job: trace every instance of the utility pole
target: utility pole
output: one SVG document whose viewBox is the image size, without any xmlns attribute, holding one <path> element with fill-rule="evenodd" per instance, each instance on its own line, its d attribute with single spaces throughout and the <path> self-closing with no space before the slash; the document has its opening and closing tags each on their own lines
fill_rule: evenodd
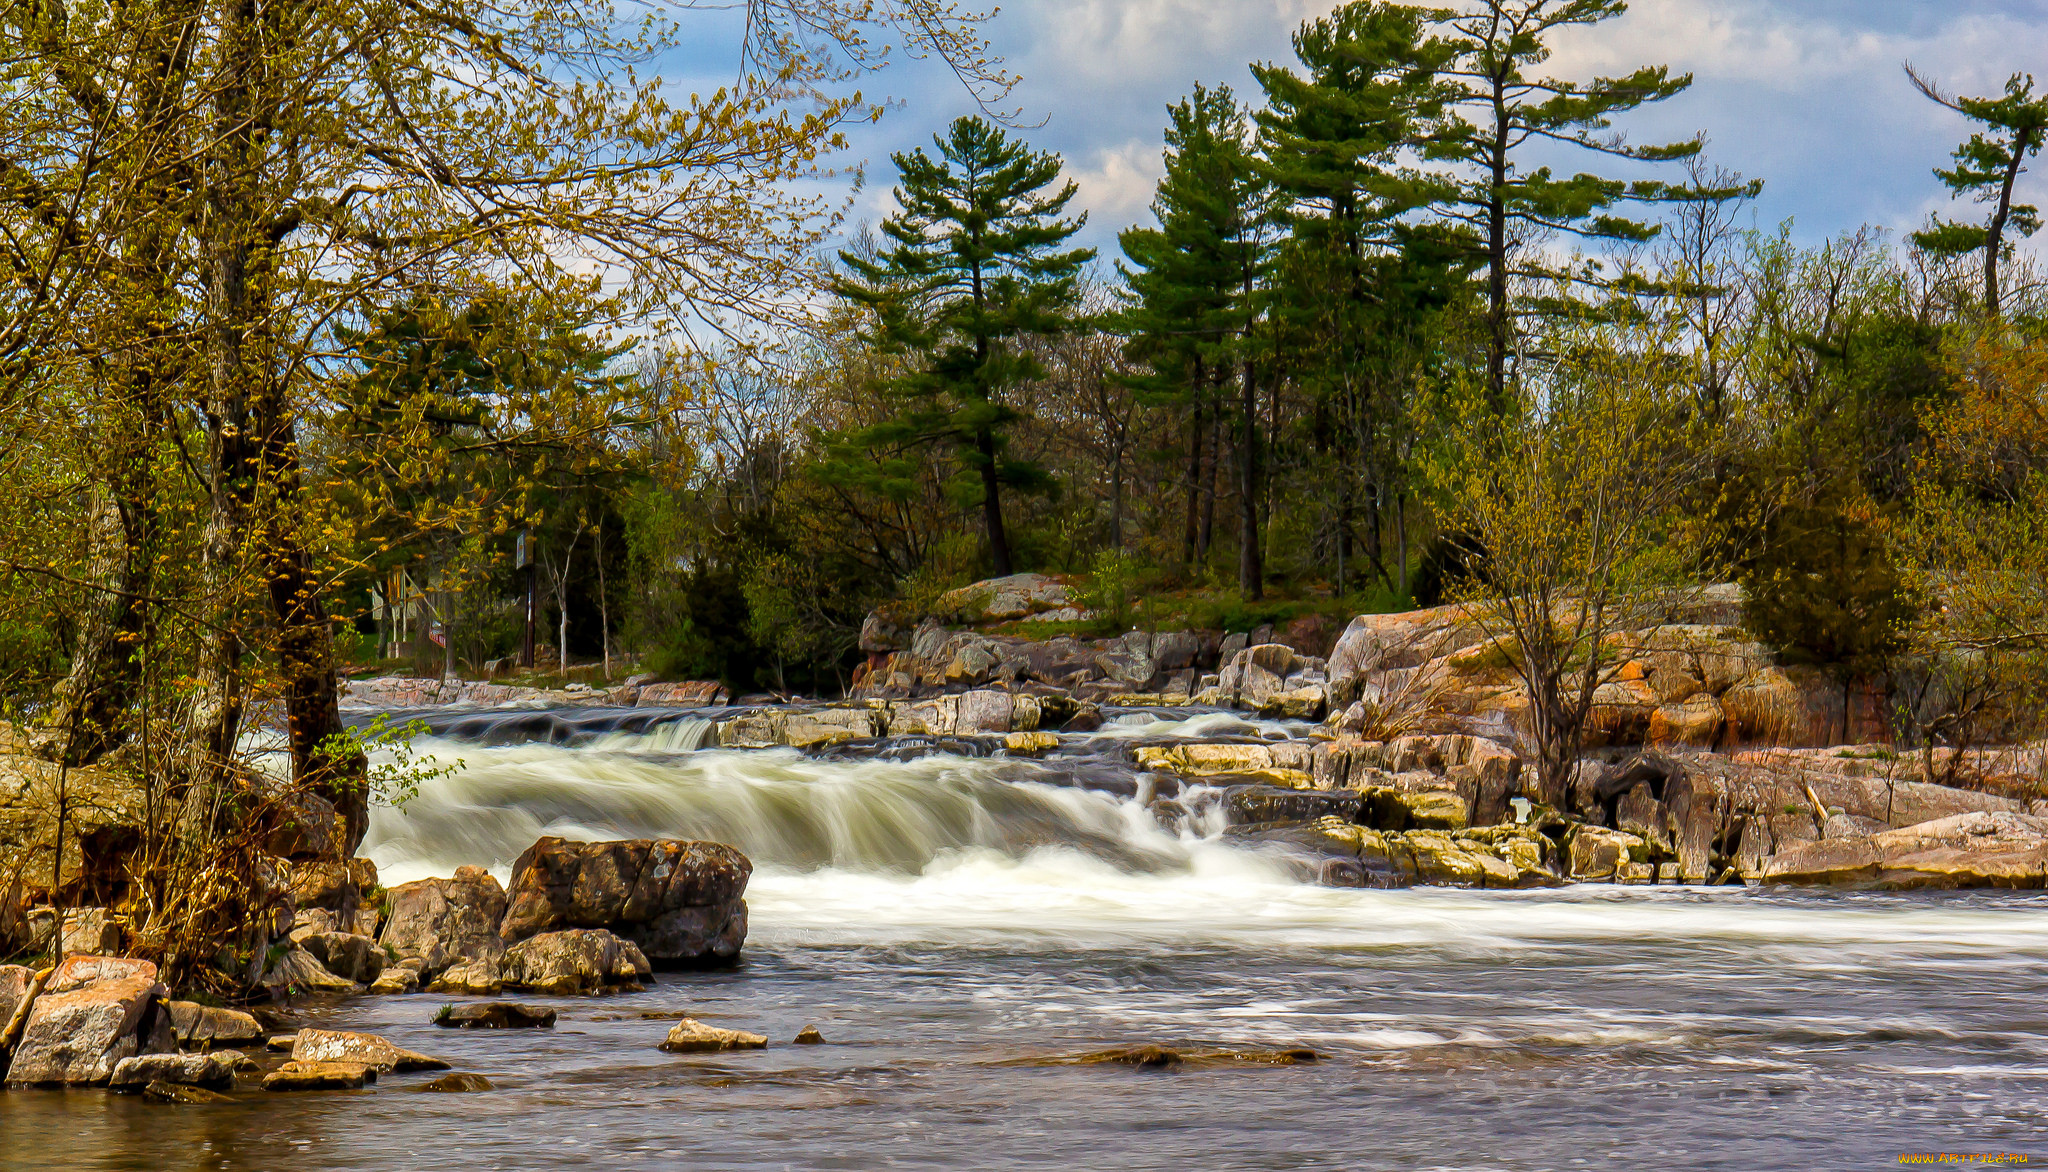
<svg viewBox="0 0 2048 1172">
<path fill-rule="evenodd" d="M 522 667 L 529 669 L 535 667 L 535 635 L 537 596 L 536 568 L 532 558 L 530 530 L 522 530 L 516 542 L 515 557 L 515 568 L 524 570 L 526 582 L 525 629 L 520 663 Z"/>
</svg>

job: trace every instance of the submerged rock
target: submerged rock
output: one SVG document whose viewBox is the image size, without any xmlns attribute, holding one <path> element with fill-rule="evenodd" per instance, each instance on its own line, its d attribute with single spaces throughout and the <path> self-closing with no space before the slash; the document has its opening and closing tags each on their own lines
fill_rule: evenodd
<svg viewBox="0 0 2048 1172">
<path fill-rule="evenodd" d="M 826 1040 L 816 1026 L 807 1024 L 796 1036 L 793 1040 L 793 1044 L 802 1045 L 814 1045 L 825 1044 Z"/>
<path fill-rule="evenodd" d="M 667 1051 L 684 1053 L 715 1052 L 749 1049 L 765 1049 L 768 1043 L 765 1036 L 744 1031 L 724 1029 L 709 1026 L 690 1018 L 683 1018 L 671 1029 L 659 1048 Z"/>
<path fill-rule="evenodd" d="M 142 1089 L 144 1097 L 157 1102 L 188 1105 L 200 1105 L 230 1103 L 234 1101 L 230 1096 L 217 1091 L 195 1086 L 165 1082 L 152 1082 Z"/>
<path fill-rule="evenodd" d="M 511 1002 L 490 1002 L 448 1007 L 435 1017 L 434 1024 L 447 1028 L 552 1028 L 558 1018 L 554 1009 Z"/>
<path fill-rule="evenodd" d="M 368 1064 L 344 1061 L 307 1061 L 293 1060 L 287 1062 L 264 1078 L 261 1085 L 265 1091 L 290 1092 L 359 1089 L 376 1078 L 377 1070 Z"/>
<path fill-rule="evenodd" d="M 454 1072 L 436 1078 L 413 1089 L 420 1092 L 437 1093 L 474 1093 L 490 1091 L 496 1088 L 484 1075 L 467 1072 Z"/>
</svg>

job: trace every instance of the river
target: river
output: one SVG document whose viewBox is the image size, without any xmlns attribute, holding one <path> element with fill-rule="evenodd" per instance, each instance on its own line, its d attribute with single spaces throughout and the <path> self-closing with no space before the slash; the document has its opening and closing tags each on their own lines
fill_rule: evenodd
<svg viewBox="0 0 2048 1172">
<path fill-rule="evenodd" d="M 1118 761 L 1123 744 L 1181 735 L 1294 736 L 1285 726 L 1134 716 L 1039 763 L 984 756 L 969 743 L 824 755 L 705 749 L 702 721 L 626 731 L 544 721 L 523 732 L 443 720 L 420 748 L 465 765 L 401 809 L 378 809 L 365 849 L 392 883 L 479 862 L 499 872 L 537 835 L 713 837 L 736 843 L 755 859 L 745 966 L 729 973 L 666 974 L 644 994 L 549 1000 L 563 1015 L 553 1031 L 441 1031 L 428 1022 L 445 998 L 423 995 L 301 1007 L 304 1024 L 374 1031 L 492 1079 L 484 1094 L 407 1094 L 432 1075 L 396 1075 L 359 1094 L 246 1096 L 231 1105 L 174 1109 L 97 1091 L 0 1097 L 0 1162 L 35 1169 L 1084 1168 L 1151 1169 L 1838 1169 L 1896 1167 L 1907 1153 L 2048 1151 L 2048 898 L 2016 892 L 1900 895 L 1585 886 L 1538 892 L 1358 891 L 1305 885 L 1286 861 L 1229 846 L 1197 789 L 1177 796 L 1190 815 L 1170 834 L 1144 805 L 1158 795 Z M 769 1034 L 766 1052 L 684 1056 L 658 1051 L 668 1013 L 684 1010 L 710 1023 Z M 1140 1044 L 1175 1046 L 1189 1059 L 1167 1070 L 1073 1061 L 1092 1052 Z M 817 1025 L 828 1045 L 782 1045 L 805 1025 Z M 1316 1062 L 1275 1063 L 1273 1050 L 1313 1048 Z"/>
</svg>

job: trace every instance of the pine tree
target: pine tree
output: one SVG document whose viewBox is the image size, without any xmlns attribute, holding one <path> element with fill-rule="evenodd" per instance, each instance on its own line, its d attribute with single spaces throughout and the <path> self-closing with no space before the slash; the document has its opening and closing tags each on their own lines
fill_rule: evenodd
<svg viewBox="0 0 2048 1172">
<path fill-rule="evenodd" d="M 1448 88 L 1445 117 L 1426 139 L 1425 158 L 1453 164 L 1439 197 L 1442 211 L 1476 231 L 1487 276 L 1488 385 L 1496 410 L 1506 406 L 1507 357 L 1513 335 L 1510 278 L 1548 274 L 1518 257 L 1533 235 L 1556 232 L 1583 239 L 1640 243 L 1656 236 L 1658 226 L 1616 214 L 1616 205 L 1700 197 L 1706 193 L 1653 180 L 1626 181 L 1584 172 L 1560 178 L 1548 166 L 1524 167 L 1529 150 L 1555 151 L 1555 143 L 1634 162 L 1680 161 L 1697 155 L 1704 145 L 1699 136 L 1662 145 L 1632 145 L 1611 127 L 1613 117 L 1674 96 L 1690 87 L 1692 75 L 1671 76 L 1666 66 L 1644 66 L 1623 77 L 1577 81 L 1530 72 L 1550 58 L 1554 35 L 1624 15 L 1627 0 L 1481 0 L 1466 12 L 1432 14 L 1454 55 L 1439 76 Z M 1714 193 L 1732 199 L 1750 187 Z"/>
<path fill-rule="evenodd" d="M 1075 329 L 1079 270 L 1095 255 L 1092 249 L 1061 250 L 1087 218 L 1064 219 L 1061 214 L 1077 189 L 1071 181 L 1048 193 L 1063 164 L 1057 154 L 1036 152 L 980 117 L 962 117 L 935 141 L 938 159 L 922 150 L 892 156 L 901 177 L 894 196 L 901 209 L 880 226 L 893 245 L 871 260 L 843 250 L 839 256 L 851 273 L 835 285 L 841 295 L 870 308 L 876 316 L 875 343 L 884 351 L 913 354 L 921 363 L 892 388 L 904 407 L 893 419 L 863 431 L 855 441 L 870 446 L 949 445 L 961 455 L 968 474 L 978 481 L 988 549 L 997 577 L 1014 571 L 1000 500 L 1003 486 L 1034 488 L 1047 482 L 1043 470 L 1007 455 L 1005 429 L 1021 417 L 1004 393 L 1043 374 L 1035 358 L 1013 342 L 1023 336 L 1051 337 Z"/>
<path fill-rule="evenodd" d="M 1212 513 L 1220 451 L 1202 459 L 1204 437 L 1226 409 L 1223 389 L 1234 376 L 1240 389 L 1236 444 L 1239 481 L 1239 587 L 1249 598 L 1261 596 L 1263 576 L 1258 546 L 1256 369 L 1248 342 L 1268 246 L 1265 225 L 1268 192 L 1248 152 L 1248 120 L 1229 88 L 1197 86 L 1193 95 L 1169 108 L 1165 166 L 1152 206 L 1158 228 L 1128 228 L 1118 239 L 1129 264 L 1119 263 L 1131 301 L 1117 322 L 1128 337 L 1127 352 L 1153 369 L 1139 384 L 1154 401 L 1184 404 L 1189 416 L 1188 475 L 1183 561 L 1194 561 L 1206 553 L 1210 517 L 1197 518 L 1204 499 Z"/>
<path fill-rule="evenodd" d="M 1418 230 L 1409 216 L 1441 195 L 1430 179 L 1400 164 L 1400 152 L 1441 115 L 1442 89 L 1435 74 L 1448 58 L 1445 44 L 1424 39 L 1426 13 L 1410 7 L 1359 0 L 1302 27 L 1293 40 L 1303 73 L 1270 64 L 1251 67 L 1268 100 L 1258 119 L 1263 172 L 1281 197 L 1278 215 L 1290 232 L 1276 270 L 1273 317 L 1288 338 L 1296 379 L 1314 395 L 1311 436 L 1335 486 L 1335 579 L 1343 590 L 1360 512 L 1369 523 L 1368 556 L 1379 564 L 1381 510 L 1390 504 L 1401 518 L 1400 436 L 1416 316 L 1424 307 L 1425 270 L 1446 277 L 1440 230 Z M 1405 579 L 1405 553 L 1400 574 L 1381 574 L 1391 582 Z"/>
<path fill-rule="evenodd" d="M 1954 257 L 1982 250 L 1986 310 L 1996 316 L 2001 308 L 2000 263 L 2012 246 L 2005 240 L 2008 228 L 2025 238 L 2042 226 L 2037 207 L 2013 204 L 2014 186 L 2028 156 L 2039 152 L 2048 136 L 2048 95 L 2034 96 L 2032 75 L 2013 74 L 2007 81 L 2003 96 L 1994 98 L 1950 97 L 1908 65 L 1907 74 L 1926 97 L 1986 127 L 1954 150 L 1955 168 L 1934 171 L 1955 196 L 1971 195 L 1977 202 L 1994 204 L 1990 217 L 1983 225 L 1943 220 L 1936 215 L 1928 229 L 1911 235 L 1914 244 L 1931 253 Z"/>
</svg>

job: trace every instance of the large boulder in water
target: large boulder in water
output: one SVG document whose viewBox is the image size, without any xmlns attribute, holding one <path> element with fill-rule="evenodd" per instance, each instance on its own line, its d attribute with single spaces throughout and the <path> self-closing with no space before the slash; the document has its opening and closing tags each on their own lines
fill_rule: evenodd
<svg viewBox="0 0 2048 1172">
<path fill-rule="evenodd" d="M 575 844 L 556 837 L 544 837 L 523 853 L 514 865 L 508 907 L 499 934 L 508 945 L 541 933 L 568 928 L 605 928 L 636 945 L 656 969 L 725 965 L 736 960 L 745 937 L 746 911 L 743 895 L 753 865 L 739 850 L 717 843 L 645 839 Z"/>
<path fill-rule="evenodd" d="M 120 1061 L 140 1053 L 168 1052 L 176 1049 L 165 988 L 157 979 L 157 967 L 148 961 L 79 955 L 59 965 L 31 1006 L 23 1032 L 7 1071 L 8 1085 L 86 1085 L 107 1083 Z"/>
<path fill-rule="evenodd" d="M 429 979 L 461 960 L 494 959 L 505 949 L 498 930 L 507 910 L 507 895 L 496 879 L 478 866 L 459 867 L 453 879 L 432 878 L 399 885 L 388 892 L 388 915 L 379 941 L 400 959 L 417 958 L 423 979 Z"/>
</svg>

